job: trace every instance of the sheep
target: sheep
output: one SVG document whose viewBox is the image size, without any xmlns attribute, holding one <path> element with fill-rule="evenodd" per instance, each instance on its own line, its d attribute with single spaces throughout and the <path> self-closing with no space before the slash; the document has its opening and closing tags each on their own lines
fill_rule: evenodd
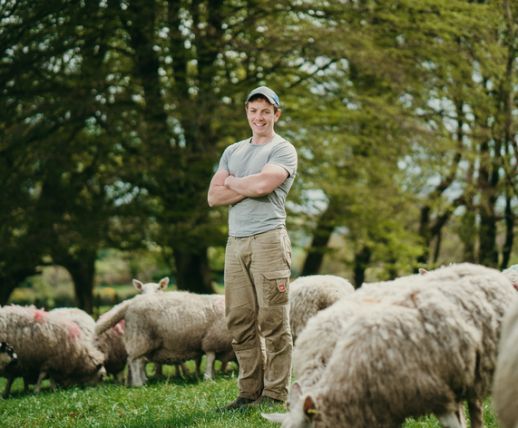
<svg viewBox="0 0 518 428">
<path fill-rule="evenodd" d="M 17 356 L 15 351 L 8 343 L 4 342 L 0 342 L 0 371 L 3 371 L 8 365 L 16 364 L 17 360 Z"/>
<path fill-rule="evenodd" d="M 8 379 L 4 395 L 8 397 L 14 377 L 23 376 L 26 383 L 36 383 L 35 392 L 39 392 L 42 380 L 47 377 L 61 385 L 67 386 L 73 383 L 88 383 L 97 382 L 104 375 L 105 371 L 102 365 L 103 357 L 102 353 L 96 349 L 77 325 L 61 316 L 31 307 L 24 307 L 16 305 L 11 305 L 0 308 L 0 341 L 6 341 L 11 344 L 16 351 L 18 358 L 17 366 L 13 372 L 4 373 Z"/>
<path fill-rule="evenodd" d="M 298 278 L 289 284 L 290 324 L 293 340 L 294 342 L 309 320 L 309 319 L 314 316 L 317 312 L 328 307 L 344 296 L 354 292 L 354 287 L 345 279 L 341 277 L 333 275 L 311 275 Z"/>
<path fill-rule="evenodd" d="M 123 320 L 97 337 L 95 333 L 95 320 L 86 312 L 78 308 L 55 308 L 49 312 L 55 314 L 62 316 L 78 325 L 81 330 L 104 355 L 103 364 L 107 373 L 116 377 L 124 370 L 127 359 L 127 355 L 122 338 L 124 327 L 124 322 Z M 141 284 L 141 287 L 151 289 L 147 286 L 154 287 L 158 284 L 151 283 L 149 284 Z"/>
<path fill-rule="evenodd" d="M 499 350 L 493 384 L 492 398 L 496 416 L 503 428 L 518 428 L 518 410 L 516 407 L 516 397 L 518 393 L 518 301 L 506 312 L 502 327 L 502 332 L 499 344 Z"/>
<path fill-rule="evenodd" d="M 114 308 L 98 320 L 95 330 L 98 334 L 121 319 L 125 320 L 124 342 L 128 355 L 129 376 L 128 381 L 129 386 L 142 386 L 147 379 L 143 368 L 145 358 L 156 363 L 175 363 L 191 359 L 197 360 L 197 372 L 198 374 L 202 355 L 207 354 L 207 367 L 205 378 L 213 378 L 213 365 L 215 357 L 233 355 L 230 335 L 225 324 L 225 308 L 224 295 L 201 295 L 185 292 L 168 292 L 160 295 L 154 294 L 140 295 L 125 303 Z"/>
<path fill-rule="evenodd" d="M 115 306 L 107 313 L 101 316 L 97 323 L 97 332 L 103 331 L 103 334 L 98 333 L 97 345 L 102 349 L 106 356 L 105 364 L 107 372 L 115 376 L 119 374 L 124 369 L 127 359 L 127 353 L 125 349 L 122 336 L 124 328 L 124 321 L 123 319 L 127 309 L 132 302 L 132 298 L 126 300 Z M 169 283 L 169 277 L 164 277 L 157 283 L 151 282 L 145 283 L 133 278 L 132 283 L 135 289 L 142 295 L 160 293 L 166 290 Z M 181 371 L 185 377 L 188 375 L 188 371 L 182 360 L 174 363 L 177 375 Z M 162 363 L 155 363 L 155 377 L 163 377 Z M 106 320 L 109 325 L 103 325 Z M 115 325 L 117 328 L 111 327 Z"/>
<path fill-rule="evenodd" d="M 115 378 L 119 377 L 123 371 L 126 365 L 128 355 L 125 348 L 123 339 L 124 329 L 124 320 L 121 320 L 114 326 L 108 329 L 101 334 L 95 337 L 95 343 L 98 348 L 105 356 L 103 364 L 108 374 L 110 374 Z"/>
<path fill-rule="evenodd" d="M 516 264 L 511 266 L 503 271 L 503 274 L 507 276 L 510 281 L 512 282 L 515 289 L 518 290 L 518 264 Z"/>
<path fill-rule="evenodd" d="M 370 426 L 399 427 L 407 417 L 417 417 L 431 413 L 435 413 L 444 427 L 457 428 L 463 426 L 456 413 L 459 407 L 457 391 L 467 384 L 473 383 L 477 361 L 476 348 L 481 333 L 465 323 L 458 314 L 455 305 L 446 302 L 437 294 L 438 301 L 427 304 L 426 310 L 385 303 L 365 304 L 346 322 L 344 334 L 340 337 L 319 380 L 304 393 L 297 383 L 290 390 L 290 413 L 282 415 L 276 414 L 262 416 L 274 422 L 281 422 L 283 427 L 332 426 L 363 427 Z M 438 316 L 442 322 L 429 322 Z"/>
<path fill-rule="evenodd" d="M 464 397 L 468 399 L 469 413 L 472 427 L 482 427 L 482 401 L 490 392 L 495 367 L 498 343 L 502 319 L 506 310 L 517 296 L 508 275 L 484 266 L 468 263 L 460 263 L 446 266 L 430 271 L 423 275 L 414 275 L 387 282 L 389 288 L 384 288 L 382 284 L 372 284 L 366 288 L 365 292 L 369 295 L 388 293 L 390 299 L 395 297 L 390 291 L 396 287 L 401 296 L 401 302 L 408 301 L 406 297 L 412 295 L 415 287 L 425 287 L 418 292 L 422 293 L 431 288 L 439 290 L 446 298 L 455 303 L 465 321 L 481 331 L 480 360 L 477 370 L 477 382 L 468 389 Z"/>
<path fill-rule="evenodd" d="M 18 358 L 16 353 L 12 347 L 8 343 L 4 342 L 0 342 L 0 375 L 8 375 L 8 374 L 18 370 L 17 368 L 18 362 Z M 3 397 L 6 398 L 9 395 L 4 392 Z"/>
<path fill-rule="evenodd" d="M 481 333 L 478 346 L 480 357 L 476 382 L 467 386 L 465 395 L 459 396 L 459 400 L 468 399 L 473 426 L 481 426 L 481 414 L 480 399 L 488 393 L 494 366 L 500 322 L 506 307 L 516 296 L 508 280 L 498 271 L 480 266 L 467 264 L 460 264 L 438 269 L 425 275 L 413 275 L 382 283 L 364 285 L 352 295 L 343 299 L 310 320 L 307 327 L 295 343 L 293 358 L 294 372 L 302 385 L 309 386 L 318 381 L 341 334 L 344 334 L 348 318 L 354 315 L 357 306 L 366 303 L 386 302 L 409 307 L 425 307 L 427 300 L 440 298 L 435 296 L 438 292 L 444 300 L 454 303 L 457 311 L 467 324 Z"/>
</svg>

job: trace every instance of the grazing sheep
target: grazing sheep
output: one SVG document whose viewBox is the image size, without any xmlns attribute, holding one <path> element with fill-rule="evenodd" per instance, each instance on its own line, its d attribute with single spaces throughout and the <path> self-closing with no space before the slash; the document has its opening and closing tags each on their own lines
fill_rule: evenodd
<svg viewBox="0 0 518 428">
<path fill-rule="evenodd" d="M 364 305 L 348 322 L 344 333 L 333 350 L 331 357 L 319 380 L 301 395 L 301 389 L 295 385 L 290 393 L 290 414 L 262 415 L 275 422 L 281 422 L 283 427 L 327 427 L 346 426 L 351 428 L 400 426 L 407 417 L 417 417 L 432 413 L 438 417 L 444 427 L 457 428 L 462 426 L 456 414 L 459 407 L 456 392 L 465 385 L 472 383 L 477 362 L 476 347 L 480 333 L 466 324 L 458 315 L 454 305 L 443 301 L 427 305 L 426 310 L 381 303 Z"/>
<path fill-rule="evenodd" d="M 313 316 L 318 312 L 330 306 L 338 300 L 347 295 L 354 292 L 354 288 L 348 281 L 341 277 L 333 275 L 311 275 L 298 278 L 289 284 L 290 318 L 290 326 L 294 342 L 309 320 Z"/>
<path fill-rule="evenodd" d="M 293 359 L 294 371 L 299 382 L 304 386 L 310 386 L 319 380 L 334 349 L 334 345 L 342 334 L 346 334 L 348 319 L 356 313 L 358 305 L 382 302 L 419 309 L 421 313 L 429 301 L 437 301 L 441 299 L 455 305 L 456 311 L 462 318 L 467 326 L 480 332 L 477 348 L 479 361 L 474 382 L 464 386 L 457 400 L 467 399 L 469 404 L 472 426 L 481 426 L 481 399 L 488 394 L 494 368 L 494 364 L 501 320 L 507 306 L 517 297 L 508 279 L 498 271 L 481 266 L 466 264 L 460 264 L 438 269 L 423 275 L 413 275 L 382 283 L 364 285 L 360 290 L 336 303 L 311 319 L 295 344 Z"/>
<path fill-rule="evenodd" d="M 95 320 L 85 311 L 78 308 L 68 307 L 61 308 L 57 308 L 53 309 L 48 312 L 55 315 L 61 316 L 70 321 L 74 322 L 81 330 L 86 336 L 93 339 L 95 334 Z"/>
<path fill-rule="evenodd" d="M 8 343 L 4 342 L 0 342 L 0 370 L 2 370 L 6 367 L 14 362 L 15 364 L 17 360 L 17 356 L 15 351 Z"/>
<path fill-rule="evenodd" d="M 126 365 L 128 355 L 123 341 L 124 327 L 125 322 L 121 319 L 115 326 L 110 328 L 95 338 L 95 343 L 98 348 L 105 356 L 103 363 L 107 373 L 110 374 L 116 378 L 121 375 Z"/>
<path fill-rule="evenodd" d="M 23 376 L 25 381 L 33 383 L 36 378 L 35 392 L 39 392 L 42 380 L 47 377 L 61 385 L 67 386 L 73 383 L 90 383 L 98 381 L 105 371 L 102 365 L 103 355 L 92 345 L 91 338 L 87 337 L 76 324 L 59 315 L 39 310 L 33 307 L 25 307 L 14 305 L 0 307 L 0 341 L 6 341 L 11 344 L 16 351 L 18 358 L 15 371 L 6 374 L 7 380 L 5 395 L 9 395 L 11 385 L 15 377 Z"/>
<path fill-rule="evenodd" d="M 494 379 L 492 396 L 495 411 L 498 419 L 503 428 L 518 428 L 518 409 L 516 406 L 516 398 L 518 394 L 518 301 L 507 311 L 503 322 L 501 338 L 499 344 L 499 348 Z"/>
<path fill-rule="evenodd" d="M 82 331 L 104 355 L 103 364 L 107 373 L 116 377 L 121 374 L 125 367 L 127 359 L 127 355 L 122 338 L 124 330 L 124 322 L 123 320 L 97 337 L 95 333 L 95 320 L 86 312 L 78 308 L 57 308 L 50 311 L 50 313 L 59 315 L 77 324 Z M 157 285 L 155 284 L 142 284 L 143 287 Z"/>
<path fill-rule="evenodd" d="M 185 292 L 168 292 L 160 295 L 154 294 L 140 295 L 115 307 L 98 320 L 96 330 L 98 334 L 120 320 L 125 319 L 124 343 L 128 354 L 128 363 L 130 374 L 128 381 L 130 386 L 142 386 L 147 379 L 143 368 L 146 359 L 156 363 L 167 363 L 172 364 L 192 359 L 197 360 L 197 373 L 203 353 L 208 355 L 206 378 L 212 378 L 214 356 L 232 354 L 231 338 L 225 323 L 225 308 L 224 295 L 201 295 Z"/>
<path fill-rule="evenodd" d="M 518 264 L 515 264 L 508 268 L 503 271 L 503 274 L 507 276 L 510 281 L 512 282 L 515 289 L 518 290 Z"/>
</svg>

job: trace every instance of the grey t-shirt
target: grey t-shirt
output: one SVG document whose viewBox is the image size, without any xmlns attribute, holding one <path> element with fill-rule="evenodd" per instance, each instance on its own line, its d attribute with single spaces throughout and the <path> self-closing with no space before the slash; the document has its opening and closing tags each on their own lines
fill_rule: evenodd
<svg viewBox="0 0 518 428">
<path fill-rule="evenodd" d="M 237 178 L 259 173 L 267 163 L 281 166 L 286 169 L 289 175 L 283 183 L 271 193 L 265 196 L 254 198 L 248 197 L 229 207 L 229 235 L 235 237 L 245 237 L 268 231 L 285 225 L 286 216 L 285 203 L 287 195 L 293 183 L 297 168 L 297 154 L 294 146 L 276 133 L 274 137 L 268 144 L 252 144 L 250 139 L 240 141 L 229 146 L 224 151 L 220 161 L 218 170 L 225 170 Z"/>
</svg>

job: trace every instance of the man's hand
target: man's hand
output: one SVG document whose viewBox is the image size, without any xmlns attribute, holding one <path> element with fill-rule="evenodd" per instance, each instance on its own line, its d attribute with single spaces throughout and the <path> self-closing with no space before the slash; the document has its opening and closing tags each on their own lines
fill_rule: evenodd
<svg viewBox="0 0 518 428">
<path fill-rule="evenodd" d="M 260 197 L 271 193 L 285 181 L 289 174 L 287 170 L 279 165 L 268 164 L 263 167 L 260 173 L 238 178 L 230 175 L 227 175 L 223 181 L 224 186 L 228 189 L 238 193 L 247 197 Z"/>
<path fill-rule="evenodd" d="M 227 205 L 234 204 L 240 201 L 245 198 L 245 196 L 229 188 L 225 185 L 225 181 L 229 175 L 228 171 L 221 170 L 216 172 L 211 180 L 209 187 L 207 200 L 210 207 L 223 205 Z"/>
</svg>

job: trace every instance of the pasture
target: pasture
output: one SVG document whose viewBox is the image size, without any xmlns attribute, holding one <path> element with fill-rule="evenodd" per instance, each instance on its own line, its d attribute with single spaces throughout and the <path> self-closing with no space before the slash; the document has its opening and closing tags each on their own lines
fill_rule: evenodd
<svg viewBox="0 0 518 428">
<path fill-rule="evenodd" d="M 53 392 L 47 383 L 39 395 L 23 393 L 23 383 L 19 378 L 13 386 L 12 396 L 8 399 L 0 399 L 0 412 L 3 427 L 23 428 L 48 427 L 72 428 L 101 427 L 105 428 L 116 427 L 132 428 L 149 427 L 210 427 L 215 428 L 238 427 L 275 427 L 261 418 L 260 411 L 270 412 L 267 408 L 252 409 L 243 411 L 221 413 L 216 411 L 218 407 L 234 399 L 237 393 L 235 372 L 224 375 L 219 374 L 215 381 L 199 382 L 193 379 L 180 379 L 172 377 L 166 380 L 150 380 L 148 384 L 141 388 L 128 388 L 109 379 L 94 387 L 59 389 Z M 404 428 L 439 428 L 439 424 L 433 416 L 405 422 Z M 488 399 L 485 404 L 485 428 L 498 428 Z M 3 378 L 0 382 L 0 391 L 6 386 Z M 282 411 L 282 407 L 278 406 L 272 411 Z"/>
</svg>

